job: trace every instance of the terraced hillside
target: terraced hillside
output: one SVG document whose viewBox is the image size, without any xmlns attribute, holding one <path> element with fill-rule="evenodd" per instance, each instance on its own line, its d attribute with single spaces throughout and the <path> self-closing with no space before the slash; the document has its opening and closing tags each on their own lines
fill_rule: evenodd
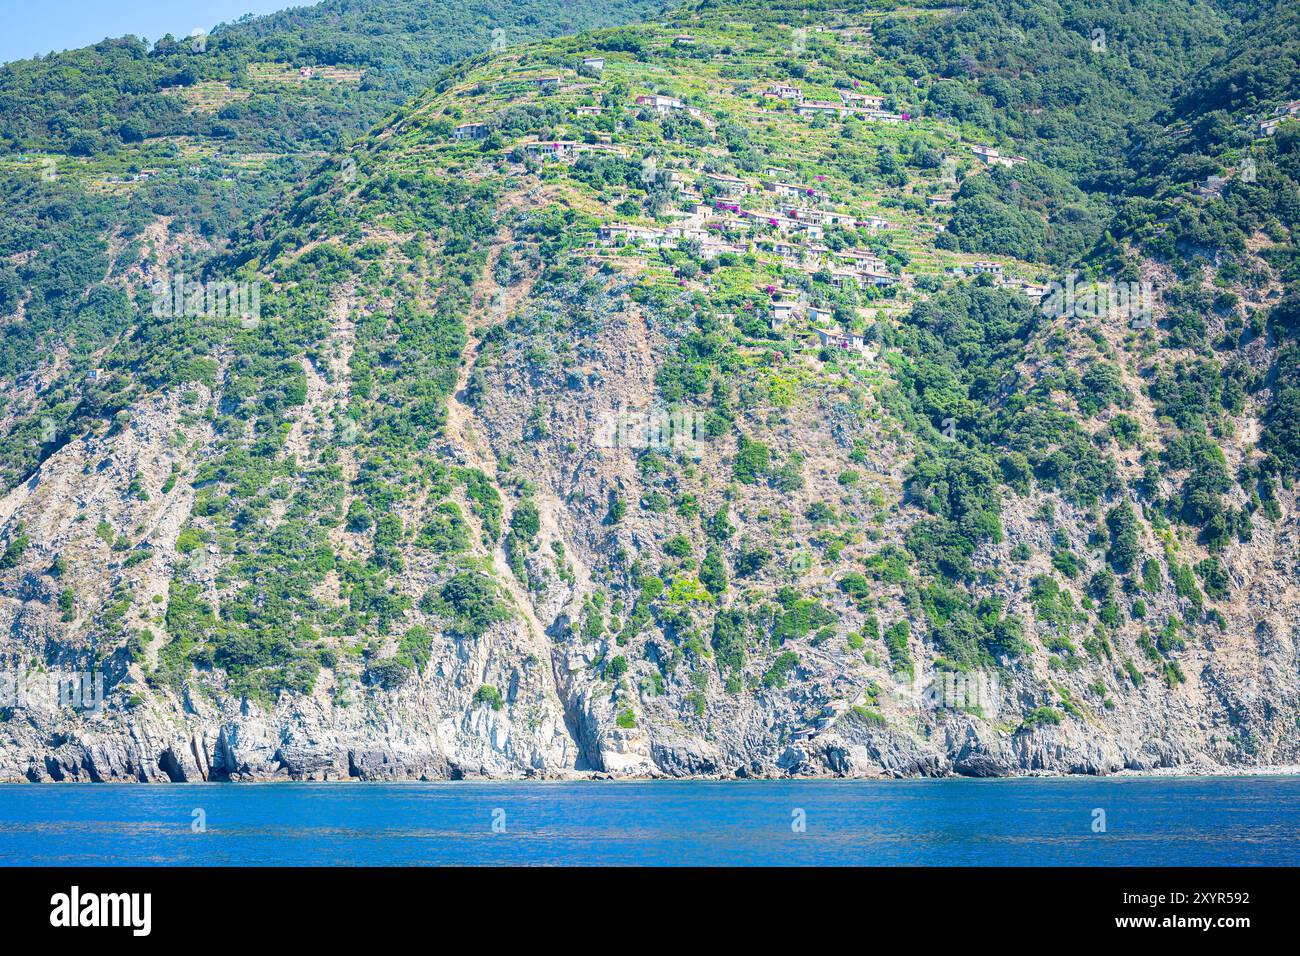
<svg viewBox="0 0 1300 956">
<path fill-rule="evenodd" d="M 24 411 L 31 428 L 0 433 L 0 467 L 9 482 L 26 475 L 69 429 L 56 427 L 54 440 L 42 437 L 41 420 L 64 422 L 66 389 L 93 369 L 97 355 L 129 330 L 134 289 L 194 270 L 248 230 L 248 224 L 296 192 L 315 166 L 371 127 L 464 56 L 525 39 L 640 18 L 659 7 L 639 0 L 582 0 L 559 7 L 547 0 L 466 5 L 456 0 L 328 0 L 216 27 L 210 35 L 162 38 L 151 45 L 135 36 L 106 40 L 93 46 L 0 65 L 0 315 L 20 320 L 6 323 L 0 343 L 0 404 Z"/>
<path fill-rule="evenodd" d="M 59 437 L 0 503 L 0 651 L 24 672 L 101 672 L 107 696 L 93 713 L 36 702 L 0 712 L 0 777 L 36 779 L 313 779 L 543 775 L 968 775 L 1240 766 L 1297 761 L 1296 534 L 1291 438 L 1272 423 L 1288 384 L 1285 287 L 1294 222 L 1278 218 L 1251 235 L 1252 269 L 1223 273 L 1209 260 L 1145 251 L 1140 236 L 1107 231 L 1132 198 L 1097 187 L 1122 156 L 1099 146 L 1088 163 L 1064 164 L 1043 130 L 982 119 L 982 97 L 1004 96 L 1023 120 L 1060 106 L 1027 103 L 1031 65 L 1001 88 L 951 79 L 919 57 L 931 38 L 974 33 L 988 10 L 766 9 L 708 3 L 647 24 L 524 44 L 469 60 L 347 152 L 328 157 L 303 191 L 189 278 L 257 290 L 257 309 L 211 316 L 141 283 L 126 306 L 131 325 L 60 398 Z M 1102 74 L 1088 28 L 1054 34 L 1064 55 Z M 1270 175 L 1294 125 L 1249 137 Z M 1106 52 L 1153 75 L 1118 23 Z M 1134 136 L 1161 122 L 1153 105 Z"/>
</svg>

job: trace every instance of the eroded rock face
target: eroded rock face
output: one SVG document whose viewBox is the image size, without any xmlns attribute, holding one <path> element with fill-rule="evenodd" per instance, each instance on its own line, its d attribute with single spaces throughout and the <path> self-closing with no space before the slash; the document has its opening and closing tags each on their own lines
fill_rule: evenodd
<svg viewBox="0 0 1300 956">
<path fill-rule="evenodd" d="M 999 540 L 990 535 L 970 558 L 983 597 L 1026 624 L 1023 652 L 998 661 L 996 686 L 977 705 L 928 695 L 962 668 L 943 657 L 913 569 L 884 567 L 925 513 L 904 491 L 916 444 L 871 389 L 857 387 L 811 350 L 743 346 L 712 393 L 697 395 L 713 434 L 690 449 L 625 447 L 596 439 L 616 417 L 655 408 L 683 345 L 718 347 L 697 320 L 701 283 L 660 305 L 647 304 L 642 276 L 578 260 L 567 279 L 541 287 L 542 254 L 528 215 L 564 198 L 524 168 L 514 168 L 473 286 L 458 364 L 428 469 L 389 505 L 391 593 L 383 625 L 354 611 L 352 589 L 377 546 L 346 518 L 368 473 L 346 428 L 359 326 L 392 325 L 394 290 L 437 268 L 433 251 L 378 288 L 343 287 L 328 305 L 323 339 L 284 361 L 302 372 L 301 402 L 285 411 L 277 480 L 248 494 L 263 510 L 216 524 L 200 495 L 222 481 L 215 473 L 243 397 L 225 384 L 241 357 L 222 353 L 212 384 L 142 394 L 119 421 L 71 439 L 0 501 L 2 540 L 28 542 L 0 573 L 0 673 L 27 676 L 92 670 L 104 677 L 107 697 L 94 711 L 41 700 L 0 708 L 0 781 L 376 780 L 541 777 L 929 777 L 1233 768 L 1300 762 L 1300 592 L 1294 583 L 1300 546 L 1294 489 L 1278 489 L 1280 517 L 1223 550 L 1232 593 L 1173 656 L 1154 650 L 1148 622 L 1182 620 L 1189 609 L 1168 586 L 1143 595 L 1144 621 L 1134 612 L 1096 641 L 1096 614 L 1061 625 L 1035 606 L 1034 580 L 1053 573 L 1052 550 L 1067 547 L 1093 570 L 1097 515 L 1040 489 L 1004 501 Z M 183 598 L 225 624 L 239 617 L 238 588 L 259 589 L 265 566 L 242 566 L 245 521 L 271 534 L 287 525 L 295 494 L 321 498 L 338 496 L 311 519 L 328 530 L 330 568 L 295 607 L 296 663 L 310 662 L 315 680 L 273 692 L 239 683 L 212 653 L 186 646 L 193 625 L 174 613 Z M 451 568 L 471 568 L 491 581 L 504 612 L 467 635 L 435 607 Z M 419 539 L 447 504 L 464 523 L 451 557 Z M 749 483 L 736 470 L 742 436 L 771 454 L 774 480 Z M 371 229 L 361 240 L 378 245 L 391 265 L 417 237 Z M 1154 434 L 1157 414 L 1135 384 L 1133 415 Z M 1083 573 L 1062 581 L 1075 611 L 1090 600 Z M 1167 544 L 1148 523 L 1139 532 L 1145 553 L 1162 554 Z M 708 591 L 701 579 L 711 552 L 727 578 Z M 1225 444 L 1234 466 L 1248 454 L 1247 430 Z M 878 570 L 854 597 L 845 573 Z M 1118 465 L 1130 482 L 1143 471 L 1136 451 Z M 888 381 L 890 365 L 862 356 L 872 377 Z M 1033 379 L 1037 353 L 1031 348 L 1017 373 Z M 412 651 L 401 643 L 419 626 L 428 638 Z M 743 616 L 730 635 L 717 622 L 728 611 Z M 530 531 L 512 543 L 508 530 L 520 515 Z M 326 637 L 315 630 L 320 620 L 347 621 Z M 1195 541 L 1180 541 L 1187 560 L 1204 556 Z M 828 501 L 843 523 L 827 528 Z M 371 344 L 377 364 L 392 343 Z M 905 622 L 890 644 L 881 631 Z M 1032 555 L 1015 560 L 1012 541 Z"/>
<path fill-rule="evenodd" d="M 590 572 L 611 545 L 600 530 L 601 513 L 578 504 L 618 489 L 636 494 L 638 479 L 618 461 L 575 468 L 559 454 L 536 471 L 542 541 L 524 563 L 529 574 L 545 575 L 552 542 L 563 543 L 565 575 L 542 594 L 509 584 L 515 613 L 472 643 L 438 631 L 420 672 L 392 690 L 354 683 L 345 691 L 337 674 L 326 669 L 312 692 L 259 703 L 232 694 L 219 672 L 196 672 L 178 691 L 145 683 L 144 671 L 160 661 L 158 643 L 132 657 L 121 644 L 99 660 L 110 693 L 96 714 L 45 701 L 5 710 L 0 725 L 0 779 L 16 781 L 389 780 L 572 775 L 670 777 L 1014 775 L 1024 773 L 1105 774 L 1125 770 L 1235 768 L 1300 761 L 1300 742 L 1292 732 L 1300 606 L 1292 596 L 1286 552 L 1298 542 L 1293 518 L 1252 548 L 1237 548 L 1232 565 L 1255 562 L 1245 601 L 1225 608 L 1226 630 L 1187 649 L 1184 684 L 1172 688 L 1151 679 L 1125 690 L 1121 673 L 1106 682 L 1113 706 L 1033 728 L 1021 725 L 1025 714 L 1046 702 L 1044 687 L 1057 686 L 1086 701 L 1084 680 L 1049 668 L 1043 650 L 1005 667 L 994 714 L 971 714 L 894 696 L 889 674 L 797 641 L 798 665 L 769 688 L 756 667 L 741 693 L 713 666 L 692 682 L 673 678 L 652 687 L 651 668 L 670 672 L 680 639 L 651 623 L 629 644 L 583 632 L 599 585 Z M 195 466 L 209 437 L 174 395 L 135 408 L 131 427 L 71 443 L 0 503 L 0 521 L 23 521 L 33 544 L 0 590 L 0 655 L 31 673 L 80 668 L 88 659 L 90 627 L 113 595 L 130 594 L 129 622 L 155 631 L 169 598 L 168 579 L 182 564 L 215 582 L 222 555 L 178 553 L 175 543 L 192 498 L 181 484 L 146 501 L 125 492 L 142 470 L 162 485 L 171 469 Z M 137 564 L 116 560 L 87 514 L 143 530 L 153 560 Z M 512 420 L 528 403 L 503 382 L 499 414 L 477 423 L 489 445 L 509 443 Z M 658 537 L 641 517 L 626 520 L 614 539 L 631 550 Z M 843 633 L 861 625 L 858 608 L 830 596 Z M 921 685 L 940 676 L 915 641 Z M 1011 604 L 1025 601 L 1025 582 L 1013 579 L 1000 593 Z M 627 674 L 612 682 L 605 671 L 616 655 L 633 663 Z M 613 356 L 605 378 L 616 394 L 633 394 L 632 385 L 615 377 Z M 59 614 L 59 596 L 69 581 L 76 586 L 72 610 Z M 499 708 L 475 697 L 484 684 L 500 690 Z M 60 579 L 48 573 L 56 553 L 70 567 Z M 1029 519 L 1014 508 L 1006 519 L 1011 527 Z M 854 713 L 863 702 L 873 703 L 870 720 Z M 502 565 L 498 577 L 512 583 L 514 571 Z M 189 429 L 185 446 L 167 436 Z"/>
<path fill-rule="evenodd" d="M 661 742 L 655 742 L 652 746 L 651 755 L 655 766 L 665 774 L 674 777 L 709 776 L 720 774 L 721 768 L 716 750 L 705 741 L 670 737 Z"/>
</svg>

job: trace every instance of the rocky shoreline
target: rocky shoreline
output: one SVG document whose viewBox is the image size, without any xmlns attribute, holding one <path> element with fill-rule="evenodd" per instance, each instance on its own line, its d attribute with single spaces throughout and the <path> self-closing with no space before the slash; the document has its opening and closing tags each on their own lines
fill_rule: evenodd
<svg viewBox="0 0 1300 956">
<path fill-rule="evenodd" d="M 564 753 L 518 750 L 509 726 L 503 731 L 489 710 L 481 727 L 438 724 L 416 728 L 395 714 L 372 713 L 357 723 L 340 723 L 338 713 L 312 711 L 300 701 L 280 712 L 264 713 L 244 702 L 226 714 L 189 701 L 183 712 L 105 713 L 88 722 L 66 721 L 51 715 L 0 722 L 0 782 L 332 782 L 355 781 L 761 779 L 860 779 L 1214 776 L 1297 775 L 1300 765 L 1290 760 L 1216 761 L 1189 742 L 1147 732 L 1125 736 L 1093 734 L 1072 725 L 1028 727 L 1009 733 L 971 715 L 929 715 L 921 732 L 908 733 L 855 719 L 851 713 L 812 733 L 783 731 L 750 741 L 655 734 L 576 733 Z"/>
<path fill-rule="evenodd" d="M 903 781 L 923 778 L 884 775 L 848 777 L 771 775 L 738 777 L 733 775 L 713 774 L 677 778 L 666 774 L 638 775 L 615 775 L 602 771 L 575 771 L 510 776 L 434 779 L 398 777 L 376 780 L 353 776 L 329 779 L 311 780 L 276 777 L 195 781 L 199 783 L 225 783 L 239 786 L 290 783 L 334 784 L 397 783 L 560 783 L 583 782 L 633 783 L 684 781 L 708 782 L 819 781 Z M 1034 779 L 1052 779 L 1059 780 L 1090 776 L 1114 779 L 1193 778 L 1300 777 L 1300 765 L 1249 768 L 1199 767 L 1158 768 L 1149 770 L 1123 770 L 1104 775 L 1055 772 L 1038 770 L 981 779 L 1003 781 Z M 82 785 L 136 783 L 143 785 L 169 785 L 173 781 L 109 780 L 69 780 L 44 782 L 59 785 Z M 951 773 L 923 779 L 941 780 L 972 779 L 961 774 Z M 21 786 L 33 782 L 29 780 L 0 779 L 0 786 Z"/>
</svg>

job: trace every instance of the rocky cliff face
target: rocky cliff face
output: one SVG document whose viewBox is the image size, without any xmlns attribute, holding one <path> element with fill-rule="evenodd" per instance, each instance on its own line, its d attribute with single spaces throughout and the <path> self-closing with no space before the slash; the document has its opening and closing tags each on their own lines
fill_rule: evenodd
<svg viewBox="0 0 1300 956">
<path fill-rule="evenodd" d="M 925 214 L 899 197 L 920 187 L 859 180 L 824 121 L 754 110 L 756 79 L 734 80 L 739 55 L 716 53 L 707 94 L 678 75 L 697 115 L 661 117 L 632 94 L 671 87 L 657 59 L 608 53 L 602 77 L 570 68 L 597 49 L 581 38 L 476 63 L 320 176 L 311 193 L 261 224 L 245 252 L 211 268 L 263 286 L 258 321 L 187 328 L 183 353 L 148 319 L 103 361 L 109 382 L 78 383 L 81 393 L 132 383 L 126 412 L 67 441 L 0 501 L 0 660 L 10 681 L 0 705 L 0 780 L 315 780 L 549 776 L 980 776 L 1252 767 L 1300 762 L 1300 602 L 1294 489 L 1275 488 L 1275 516 L 1213 549 L 1162 511 L 1187 478 L 1177 462 L 1146 472 L 1172 432 L 1167 412 L 1148 391 L 1150 342 L 1115 324 L 1038 317 L 1011 282 L 945 298 L 968 257 L 937 249 Z M 737 172 L 760 194 L 767 164 L 827 195 L 803 209 L 895 215 L 888 293 L 830 289 L 830 250 L 803 234 L 797 259 L 763 229 L 711 260 L 693 239 L 673 248 L 601 245 L 596 221 L 709 222 L 712 211 L 689 196 L 710 175 Z M 928 462 L 947 461 L 978 405 L 1047 409 L 1072 420 L 1114 473 L 1092 496 L 1059 481 L 1061 447 L 1012 446 L 983 490 L 997 516 L 958 515 L 962 486 L 984 479 L 978 468 L 918 479 Z M 933 322 L 937 346 L 917 346 L 926 302 L 1025 316 L 1026 338 L 997 370 L 1009 385 L 928 421 L 917 363 L 929 348 L 970 348 Z M 1227 414 L 1217 442 L 1234 473 L 1255 459 L 1265 390 Z M 916 530 L 943 518 L 974 542 L 966 569 L 930 563 Z M 1112 364 L 1127 400 L 1099 408 L 1067 383 L 1101 359 Z M 527 144 L 602 140 L 626 155 L 539 164 Z M 819 297 L 867 342 L 846 352 L 820 344 Z M 51 682 L 81 672 L 103 680 L 104 698 L 60 699 Z M 465 116 L 493 124 L 491 137 L 460 143 L 450 131 Z M 1202 593 L 1191 570 L 1214 556 L 1229 579 Z M 873 149 L 912 133 L 882 124 L 854 129 Z M 563 73 L 560 94 L 521 89 L 540 68 Z M 957 151 L 961 132 L 931 120 L 926 142 Z M 1108 515 L 1128 500 L 1138 516 L 1122 537 Z M 673 48 L 670 29 L 648 34 L 656 57 Z M 1044 450 L 1028 475 L 1009 454 Z M 1008 261 L 1006 271 L 1044 278 L 1042 266 Z M 1251 493 L 1232 483 L 1228 505 L 1246 509 Z M 800 307 L 788 320 L 772 304 L 788 294 Z M 573 118 L 591 100 L 605 111 L 597 121 Z M 1123 425 L 1143 443 L 1111 441 Z"/>
<path fill-rule="evenodd" d="M 506 544 L 477 548 L 511 612 L 474 641 L 435 628 L 427 662 L 396 688 L 344 682 L 341 671 L 322 670 L 311 691 L 258 700 L 232 692 L 220 671 L 195 671 L 180 689 L 149 684 L 160 648 L 97 647 L 105 615 L 118 615 L 122 634 L 158 626 L 178 576 L 217 594 L 229 556 L 215 543 L 182 555 L 175 545 L 194 508 L 193 474 L 213 453 L 213 429 L 193 411 L 215 400 L 208 392 L 162 394 L 133 407 L 127 423 L 68 443 L 0 504 L 5 527 L 22 526 L 29 543 L 17 565 L 6 571 L 2 616 L 7 661 L 22 664 L 27 688 L 95 661 L 108 680 L 109 696 L 97 714 L 32 694 L 0 724 L 0 776 L 7 780 L 70 781 L 318 780 L 546 776 L 591 772 L 620 776 L 996 776 L 1029 772 L 1108 773 L 1124 770 L 1242 768 L 1300 760 L 1289 701 L 1296 700 L 1298 614 L 1293 578 L 1300 545 L 1290 504 L 1277 524 L 1225 553 L 1235 597 L 1222 605 L 1227 628 L 1204 631 L 1179 659 L 1186 681 L 1171 688 L 1154 674 L 1135 687 L 1110 658 L 1063 671 L 1041 643 L 956 707 L 933 689 L 944 684 L 919 618 L 909 646 L 918 671 L 911 679 L 846 635 L 863 634 L 868 616 L 907 619 L 905 585 L 881 585 L 869 611 L 835 588 L 835 575 L 851 564 L 799 559 L 814 528 L 774 518 L 826 499 L 869 520 L 871 506 L 845 496 L 833 477 L 850 464 L 843 436 L 836 433 L 834 394 L 815 393 L 779 412 L 751 419 L 781 459 L 803 455 L 807 480 L 801 489 L 753 488 L 736 497 L 728 479 L 736 446 L 705 441 L 682 456 L 688 473 L 674 479 L 636 467 L 640 449 L 597 445 L 600 429 L 620 412 L 648 406 L 656 374 L 680 329 L 630 299 L 627 280 L 616 276 L 591 300 L 564 302 L 572 286 L 542 288 L 535 274 L 504 290 L 489 278 L 504 243 L 497 243 L 477 287 L 460 379 L 450 399 L 444 454 L 511 487 L 509 475 L 527 475 L 527 498 L 538 510 L 538 533 L 514 568 Z M 738 535 L 783 557 L 742 582 L 746 590 L 773 593 L 790 582 L 819 597 L 835 625 L 785 640 L 775 650 L 764 633 L 751 633 L 739 690 L 712 660 L 692 668 L 687 631 L 716 615 L 712 599 L 689 602 L 690 618 L 652 622 L 630 639 L 592 620 L 631 614 L 635 600 L 605 605 L 612 555 L 652 553 L 676 535 L 698 534 L 698 519 L 639 507 L 611 525 L 610 498 L 636 503 L 689 490 L 706 516 L 727 504 Z M 872 429 L 872 453 L 862 465 L 885 497 L 884 520 L 869 549 L 896 538 L 916 514 L 900 495 L 908 442 Z M 979 567 L 1009 567 L 1013 542 L 1050 552 L 1052 530 L 1038 516 L 1043 502 L 1032 496 L 1005 509 L 1006 540 L 976 554 Z M 311 433 L 336 395 L 323 379 L 296 415 L 287 443 L 310 455 Z M 989 588 L 1031 621 L 1030 578 L 1048 566 L 1041 556 Z M 423 549 L 407 541 L 401 587 L 416 600 L 441 573 Z M 483 342 L 503 294 L 513 295 L 517 318 L 503 344 Z M 1059 723 L 1026 724 L 1025 715 L 1068 699 L 1079 708 Z M 1136 621 L 1111 637 L 1115 661 L 1139 638 Z M 564 372 L 538 366 L 542 348 L 573 354 Z M 564 336 L 539 319 L 563 308 L 576 331 Z M 1053 526 L 1077 534 L 1088 516 L 1063 510 Z M 347 295 L 334 309 L 336 335 L 350 335 Z M 783 652 L 798 660 L 778 679 L 763 680 Z M 1147 615 L 1173 612 L 1177 597 L 1153 596 Z M 101 531 L 129 528 L 129 549 Z M 72 609 L 61 613 L 59 596 L 71 583 Z M 542 430 L 535 424 L 538 407 L 552 409 Z M 499 704 L 479 692 L 495 687 Z"/>
</svg>

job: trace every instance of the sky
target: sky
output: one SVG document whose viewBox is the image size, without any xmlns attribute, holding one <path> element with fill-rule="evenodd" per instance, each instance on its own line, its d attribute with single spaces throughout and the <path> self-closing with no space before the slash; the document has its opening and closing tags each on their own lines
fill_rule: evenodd
<svg viewBox="0 0 1300 956">
<path fill-rule="evenodd" d="M 188 36 L 195 28 L 210 29 L 218 23 L 232 21 L 247 13 L 263 14 L 291 6 L 309 5 L 310 0 L 151 0 L 0 0 L 0 63 L 88 45 L 105 38 L 133 34 L 153 41 L 170 32 L 175 36 Z"/>
</svg>

